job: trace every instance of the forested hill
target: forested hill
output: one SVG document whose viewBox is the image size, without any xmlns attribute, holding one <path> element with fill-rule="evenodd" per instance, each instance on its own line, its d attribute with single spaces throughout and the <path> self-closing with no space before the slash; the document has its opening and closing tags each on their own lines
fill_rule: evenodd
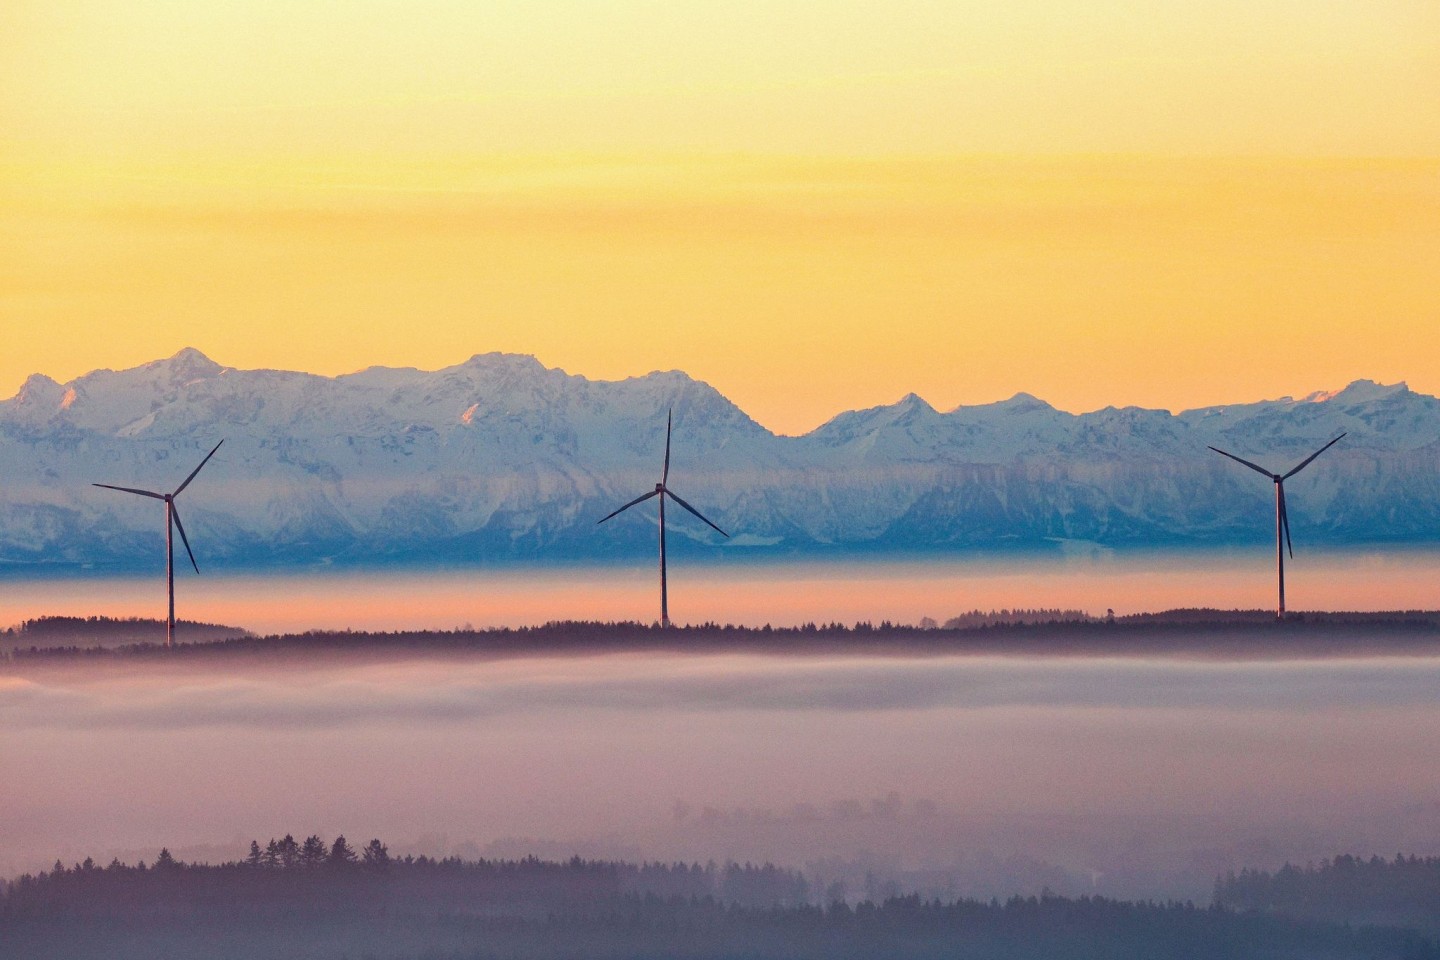
<svg viewBox="0 0 1440 960">
<path fill-rule="evenodd" d="M 211 866 L 182 864 L 163 851 L 153 864 L 99 866 L 90 861 L 15 880 L 0 890 L 0 958 L 34 960 L 150 960 L 155 957 L 202 957 L 212 960 L 306 957 L 310 960 L 452 958 L 456 960 L 621 960 L 627 958 L 790 960 L 1053 960 L 1252 960 L 1440 960 L 1440 947 L 1412 932 L 1385 928 L 1364 929 L 1177 903 L 1139 903 L 1047 896 L 991 901 L 924 901 L 914 896 L 857 904 L 828 902 L 796 873 L 768 866 L 641 865 L 578 860 L 465 861 L 391 857 L 378 839 L 357 850 L 342 838 L 329 845 L 315 836 L 254 845 L 247 860 Z"/>
<path fill-rule="evenodd" d="M 0 651 L 17 648 L 49 649 L 59 647 L 110 647 L 149 643 L 164 635 L 165 621 L 136 617 L 120 618 L 104 616 L 46 616 L 23 621 L 17 625 L 0 630 Z M 236 627 L 178 619 L 176 627 L 190 642 L 209 642 L 250 636 L 249 631 Z"/>
<path fill-rule="evenodd" d="M 1432 935 L 1440 935 L 1440 857 L 1398 856 L 1393 860 L 1342 855 L 1315 865 L 1300 867 L 1288 864 L 1275 872 L 1248 870 L 1229 875 L 1217 882 L 1214 902 L 1233 909 L 1254 910 L 1300 918 L 1334 920 L 1357 924 L 1379 924 L 1416 927 Z"/>
</svg>

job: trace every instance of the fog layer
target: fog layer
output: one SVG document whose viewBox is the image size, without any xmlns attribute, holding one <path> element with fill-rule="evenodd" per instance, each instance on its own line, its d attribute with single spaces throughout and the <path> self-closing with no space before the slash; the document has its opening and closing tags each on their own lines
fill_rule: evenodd
<svg viewBox="0 0 1440 960">
<path fill-rule="evenodd" d="M 0 868 L 8 873 L 90 856 L 153 856 L 162 843 L 208 856 L 237 855 L 241 843 L 291 832 L 374 837 L 420 852 L 775 860 L 833 877 L 884 877 L 974 894 L 1049 883 L 1125 894 L 1205 896 L 1217 871 L 1338 852 L 1437 852 L 1440 820 L 1440 659 L 1217 663 L 1104 659 L 786 657 L 655 654 L 488 661 L 460 659 L 362 665 L 252 666 L 129 673 L 69 670 L 0 677 L 0 745 L 6 816 L 0 819 Z"/>
</svg>

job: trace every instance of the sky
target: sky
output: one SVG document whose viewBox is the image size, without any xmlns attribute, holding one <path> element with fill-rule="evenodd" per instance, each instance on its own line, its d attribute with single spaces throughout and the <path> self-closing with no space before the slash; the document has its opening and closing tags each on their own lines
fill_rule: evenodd
<svg viewBox="0 0 1440 960">
<path fill-rule="evenodd" d="M 710 382 L 770 429 L 802 433 L 844 409 L 890 402 L 913 390 L 941 409 L 1029 392 L 1074 411 L 1131 403 L 1171 409 L 1332 389 L 1361 376 L 1440 393 L 1440 46 L 1440 8 L 1431 0 L 1220 0 L 1214 3 L 867 0 L 417 2 L 9 0 L 0 22 L 0 395 L 41 371 L 63 381 L 98 367 L 126 367 L 195 346 L 224 364 L 341 373 L 376 364 L 438 368 L 493 349 L 526 353 L 573 373 L 607 379 L 677 368 Z"/>
</svg>

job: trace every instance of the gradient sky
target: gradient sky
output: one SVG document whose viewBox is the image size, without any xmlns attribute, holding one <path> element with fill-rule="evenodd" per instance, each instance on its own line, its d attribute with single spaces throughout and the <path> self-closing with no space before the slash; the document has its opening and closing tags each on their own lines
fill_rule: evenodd
<svg viewBox="0 0 1440 960">
<path fill-rule="evenodd" d="M 942 408 L 1030 391 L 1070 410 L 1129 403 L 1175 408 L 1332 388 L 1362 375 L 1440 393 L 1440 7 L 1431 0 L 1220 0 L 1216 2 L 858 2 L 562 0 L 409 2 L 9 0 L 0 18 L 0 395 L 37 370 L 64 380 L 99 366 L 130 366 L 193 344 L 223 363 L 339 373 L 377 363 L 437 368 L 492 349 L 526 352 L 573 372 L 606 379 L 677 367 L 712 383 L 770 428 L 800 432 L 844 408 L 890 402 L 912 389 Z"/>
</svg>

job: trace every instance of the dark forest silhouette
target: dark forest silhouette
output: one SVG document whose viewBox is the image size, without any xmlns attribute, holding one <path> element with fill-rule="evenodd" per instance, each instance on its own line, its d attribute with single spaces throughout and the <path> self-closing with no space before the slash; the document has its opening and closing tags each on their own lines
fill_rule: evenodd
<svg viewBox="0 0 1440 960">
<path fill-rule="evenodd" d="M 0 889 L 0 917 L 11 919 L 51 915 L 128 917 L 254 908 L 260 911 L 364 910 L 379 904 L 390 910 L 442 911 L 480 902 L 520 915 L 583 911 L 633 895 L 673 898 L 712 898 L 728 904 L 754 907 L 799 906 L 813 899 L 804 875 L 769 864 L 636 864 L 573 858 L 567 861 L 439 858 L 420 856 L 390 857 L 388 846 L 375 838 L 357 849 L 341 835 L 331 845 L 315 834 L 301 841 L 287 835 L 263 846 L 253 840 L 247 858 L 217 865 L 182 863 L 163 848 L 153 863 L 129 865 L 114 861 L 102 868 L 90 860 L 68 867 L 58 861 L 49 872 L 22 876 Z"/>
<path fill-rule="evenodd" d="M 1343 855 L 1304 868 L 1288 864 L 1275 872 L 1247 870 L 1217 880 L 1214 902 L 1234 909 L 1263 911 L 1301 918 L 1336 920 L 1357 924 L 1378 924 L 1413 927 L 1440 936 L 1440 857 L 1397 856 L 1394 860 Z"/>
<path fill-rule="evenodd" d="M 379 839 L 357 847 L 341 837 L 328 844 L 313 834 L 302 841 L 288 836 L 252 846 L 246 859 L 212 866 L 182 863 L 163 850 L 153 863 L 97 865 L 91 860 L 16 879 L 0 888 L 0 957 L 126 960 L 153 956 L 258 957 L 555 958 L 832 958 L 1082 960 L 1105 958 L 1220 960 L 1326 958 L 1333 960 L 1440 960 L 1440 946 L 1413 931 L 1383 927 L 1359 927 L 1218 905 L 1118 901 L 1095 897 L 1013 897 L 1006 901 L 926 900 L 914 895 L 848 904 L 811 889 L 800 874 L 770 865 L 633 864 L 609 861 L 476 860 L 393 857 Z M 1217 894 L 1262 876 L 1247 874 L 1218 881 Z M 1437 862 L 1411 860 L 1386 869 L 1414 871 L 1418 862 L 1433 877 Z M 1310 877 L 1349 868 L 1340 857 Z"/>
<path fill-rule="evenodd" d="M 163 635 L 165 622 L 151 618 L 94 616 L 46 616 L 22 621 L 17 625 L 0 631 L 0 648 L 74 646 L 116 646 L 148 643 Z M 190 643 L 207 642 L 251 636 L 250 632 L 242 628 L 181 619 L 176 621 Z"/>
<path fill-rule="evenodd" d="M 791 627 L 755 627 L 713 623 L 665 626 L 635 622 L 555 621 L 538 626 L 443 630 L 370 631 L 326 630 L 181 642 L 169 651 L 159 642 L 118 644 L 103 642 L 113 627 L 102 622 L 93 634 L 80 618 L 39 618 L 0 635 L 13 648 L 7 657 L 13 661 L 119 657 L 210 657 L 227 655 L 365 652 L 462 652 L 494 656 L 597 653 L 646 650 L 695 652 L 737 650 L 770 653 L 900 653 L 1167 654 L 1237 657 L 1329 656 L 1440 653 L 1440 611 L 1292 614 L 1280 622 L 1267 610 L 1181 609 L 1114 617 L 1093 617 L 1067 610 L 972 611 L 936 626 L 863 621 L 853 624 L 813 622 Z"/>
</svg>

